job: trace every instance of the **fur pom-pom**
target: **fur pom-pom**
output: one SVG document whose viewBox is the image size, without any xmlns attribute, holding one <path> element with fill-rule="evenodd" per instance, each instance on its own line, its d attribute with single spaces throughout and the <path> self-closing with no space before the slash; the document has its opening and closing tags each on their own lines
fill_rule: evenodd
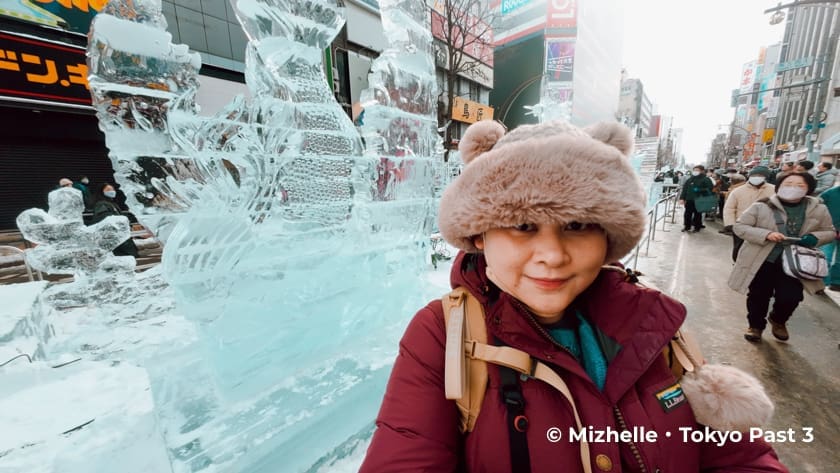
<svg viewBox="0 0 840 473">
<path fill-rule="evenodd" d="M 627 127 L 618 123 L 602 122 L 586 127 L 584 130 L 593 138 L 600 141 L 617 148 L 620 152 L 626 156 L 630 156 L 634 148 L 634 140 L 632 131 Z"/>
<path fill-rule="evenodd" d="M 746 432 L 753 427 L 760 427 L 768 423 L 773 414 L 774 406 L 760 382 L 750 374 L 731 366 L 707 364 L 692 373 L 686 373 L 680 381 L 684 393 L 698 422 L 719 431 L 733 431 Z"/>
<path fill-rule="evenodd" d="M 506 132 L 505 126 L 493 120 L 483 120 L 475 123 L 469 126 L 460 140 L 459 147 L 460 156 L 464 164 L 468 164 L 481 154 L 490 150 Z"/>
</svg>

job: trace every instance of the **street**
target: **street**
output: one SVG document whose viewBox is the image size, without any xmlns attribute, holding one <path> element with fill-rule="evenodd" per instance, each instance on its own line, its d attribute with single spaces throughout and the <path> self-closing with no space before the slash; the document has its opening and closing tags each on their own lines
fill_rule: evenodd
<svg viewBox="0 0 840 473">
<path fill-rule="evenodd" d="M 657 287 L 684 303 L 688 310 L 688 325 L 703 348 L 704 355 L 709 362 L 729 364 L 745 370 L 759 378 L 776 405 L 776 412 L 768 430 L 795 432 L 795 442 L 783 441 L 785 436 L 778 436 L 773 444 L 781 459 L 792 472 L 827 473 L 840 471 L 840 454 L 837 450 L 840 437 L 840 370 L 836 367 L 840 357 L 840 307 L 828 296 L 807 295 L 788 324 L 791 337 L 787 343 L 774 340 L 768 327 L 760 344 L 752 344 L 743 338 L 746 322 L 746 297 L 728 288 L 727 281 L 731 266 L 731 236 L 719 234 L 720 222 L 705 222 L 706 228 L 699 233 L 680 233 L 682 210 L 678 209 L 675 224 L 668 224 L 662 233 L 660 223 L 649 257 L 640 256 L 638 268 Z M 813 428 L 813 442 L 807 443 L 807 428 Z"/>
</svg>

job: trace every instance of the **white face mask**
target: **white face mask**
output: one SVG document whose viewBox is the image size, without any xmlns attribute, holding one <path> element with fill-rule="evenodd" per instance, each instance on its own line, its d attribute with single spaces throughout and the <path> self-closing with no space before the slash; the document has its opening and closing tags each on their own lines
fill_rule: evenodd
<svg viewBox="0 0 840 473">
<path fill-rule="evenodd" d="M 781 187 L 777 194 L 780 199 L 786 201 L 791 202 L 795 202 L 800 200 L 807 195 L 807 190 L 799 187 Z"/>
<path fill-rule="evenodd" d="M 702 173 L 699 171 L 692 171 L 692 175 L 694 176 L 698 176 Z"/>
<path fill-rule="evenodd" d="M 754 186 L 760 186 L 765 182 L 766 178 L 762 176 L 753 176 L 749 178 L 749 183 L 753 185 Z"/>
<path fill-rule="evenodd" d="M 116 197 L 116 191 L 106 191 L 102 193 L 105 196 L 112 199 Z"/>
</svg>

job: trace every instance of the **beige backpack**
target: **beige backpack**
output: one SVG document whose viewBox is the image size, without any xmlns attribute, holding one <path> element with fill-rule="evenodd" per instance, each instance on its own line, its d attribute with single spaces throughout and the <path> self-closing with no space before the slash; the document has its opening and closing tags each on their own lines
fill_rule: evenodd
<svg viewBox="0 0 840 473">
<path fill-rule="evenodd" d="M 578 432 L 583 428 L 574 400 L 567 385 L 554 370 L 525 352 L 511 347 L 489 345 L 483 308 L 478 300 L 465 288 L 457 288 L 442 298 L 446 327 L 445 366 L 445 391 L 447 399 L 455 400 L 461 416 L 460 430 L 465 433 L 472 431 L 479 414 L 488 383 L 487 363 L 492 363 L 510 368 L 522 374 L 545 382 L 559 391 L 571 404 Z M 698 345 L 680 329 L 662 353 L 676 378 L 680 379 L 685 372 L 692 372 L 704 363 Z M 589 447 L 585 439 L 580 442 L 581 461 L 586 472 L 591 472 Z M 605 269 L 625 271 L 616 267 L 605 267 Z"/>
</svg>

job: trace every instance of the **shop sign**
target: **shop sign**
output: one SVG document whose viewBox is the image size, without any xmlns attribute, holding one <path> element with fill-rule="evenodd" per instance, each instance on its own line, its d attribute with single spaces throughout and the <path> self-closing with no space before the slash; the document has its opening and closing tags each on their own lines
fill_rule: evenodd
<svg viewBox="0 0 840 473">
<path fill-rule="evenodd" d="M 765 129 L 763 132 L 762 138 L 762 142 L 765 143 L 773 142 L 772 141 L 775 135 L 775 129 Z"/>
<path fill-rule="evenodd" d="M 546 28 L 576 28 L 577 24 L 577 0 L 548 0 L 548 7 Z"/>
<path fill-rule="evenodd" d="M 501 5 L 501 14 L 505 15 L 531 2 L 533 0 L 502 0 Z"/>
<path fill-rule="evenodd" d="M 814 58 L 810 56 L 804 57 L 794 60 L 781 63 L 776 66 L 776 72 L 780 72 L 807 67 L 810 67 L 813 63 Z"/>
<path fill-rule="evenodd" d="M 493 119 L 494 109 L 488 105 L 483 104 L 465 99 L 457 96 L 453 100 L 451 118 L 456 121 L 467 123 L 474 123 L 478 121 Z"/>
<path fill-rule="evenodd" d="M 0 32 L 0 98 L 23 99 L 79 105 L 92 105 L 87 78 L 88 70 L 85 60 L 85 50 L 71 45 L 55 43 Z"/>
</svg>

